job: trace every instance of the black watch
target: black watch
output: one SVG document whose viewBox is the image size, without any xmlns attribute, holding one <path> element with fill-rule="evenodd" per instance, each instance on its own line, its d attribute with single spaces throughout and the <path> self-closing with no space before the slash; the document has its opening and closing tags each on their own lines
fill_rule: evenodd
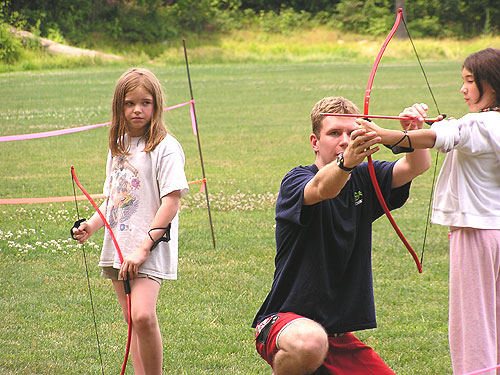
<svg viewBox="0 0 500 375">
<path fill-rule="evenodd" d="M 352 167 L 352 168 L 344 166 L 344 162 L 343 153 L 340 153 L 337 158 L 337 164 L 339 168 L 345 171 L 350 172 L 356 167 Z"/>
</svg>

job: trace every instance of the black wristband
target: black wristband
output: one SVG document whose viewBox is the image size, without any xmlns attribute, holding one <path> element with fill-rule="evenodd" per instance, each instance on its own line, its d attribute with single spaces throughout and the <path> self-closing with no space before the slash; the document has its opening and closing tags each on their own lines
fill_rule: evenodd
<svg viewBox="0 0 500 375">
<path fill-rule="evenodd" d="M 394 154 L 405 153 L 409 153 L 414 151 L 411 144 L 411 140 L 406 130 L 403 130 L 404 134 L 402 138 L 393 145 L 388 145 L 384 144 L 384 146 L 390 149 L 393 153 Z M 407 147 L 399 146 L 399 142 L 400 143 L 406 138 L 408 139 L 409 147 Z"/>
<path fill-rule="evenodd" d="M 166 242 L 170 241 L 171 237 L 170 236 L 171 223 L 169 223 L 169 225 L 165 228 L 151 228 L 148 232 L 148 234 L 150 238 L 153 243 L 152 248 L 151 246 L 150 251 L 153 251 L 156 246 L 161 242 Z M 155 241 L 152 237 L 150 233 L 150 232 L 154 230 L 163 230 L 165 231 L 162 237 L 161 237 Z"/>
</svg>

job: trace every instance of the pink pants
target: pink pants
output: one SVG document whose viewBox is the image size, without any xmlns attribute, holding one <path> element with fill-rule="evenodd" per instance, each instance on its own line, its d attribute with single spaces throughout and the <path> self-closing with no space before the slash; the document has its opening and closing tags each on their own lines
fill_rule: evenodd
<svg viewBox="0 0 500 375">
<path fill-rule="evenodd" d="M 468 228 L 452 228 L 450 235 L 450 269 L 449 302 L 449 343 L 454 375 L 460 375 L 477 370 L 493 366 L 500 363 L 500 230 L 488 230 Z M 496 375 L 497 371 L 493 370 L 483 374 Z"/>
</svg>

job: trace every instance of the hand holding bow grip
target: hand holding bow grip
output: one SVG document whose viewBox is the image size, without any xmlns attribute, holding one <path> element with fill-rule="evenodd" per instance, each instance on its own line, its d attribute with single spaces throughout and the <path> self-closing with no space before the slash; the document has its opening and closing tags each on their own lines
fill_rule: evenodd
<svg viewBox="0 0 500 375">
<path fill-rule="evenodd" d="M 72 239 L 77 240 L 74 236 L 73 228 L 74 229 L 78 229 L 81 224 L 82 223 L 86 221 L 86 220 L 84 217 L 83 219 L 77 220 L 73 225 L 70 230 L 70 234 L 72 238 Z"/>
</svg>

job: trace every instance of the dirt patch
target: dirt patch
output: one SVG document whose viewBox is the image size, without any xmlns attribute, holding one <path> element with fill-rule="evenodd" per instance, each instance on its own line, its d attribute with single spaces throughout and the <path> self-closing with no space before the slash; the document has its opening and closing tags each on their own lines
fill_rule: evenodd
<svg viewBox="0 0 500 375">
<path fill-rule="evenodd" d="M 108 60 L 121 60 L 123 57 L 117 55 L 104 53 L 97 51 L 69 46 L 44 38 L 38 37 L 29 32 L 21 30 L 12 29 L 9 30 L 14 34 L 24 39 L 26 38 L 38 40 L 41 44 L 43 49 L 51 53 L 58 54 L 63 54 L 67 55 L 80 56 L 97 57 Z"/>
</svg>

